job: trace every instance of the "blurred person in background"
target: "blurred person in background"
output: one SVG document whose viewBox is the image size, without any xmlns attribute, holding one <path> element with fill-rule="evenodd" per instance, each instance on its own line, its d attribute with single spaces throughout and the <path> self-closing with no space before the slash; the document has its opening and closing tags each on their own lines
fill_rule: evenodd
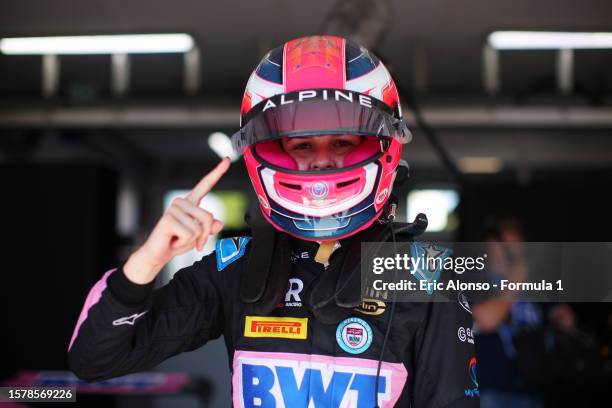
<svg viewBox="0 0 612 408">
<path fill-rule="evenodd" d="M 211 339 L 224 335 L 233 378 L 233 403 L 237 406 L 325 406 L 478 407 L 476 361 L 472 343 L 457 341 L 457 327 L 472 327 L 472 317 L 466 307 L 455 302 L 391 303 L 386 293 L 378 293 L 363 301 L 360 284 L 360 242 L 412 241 L 410 226 L 393 223 L 395 201 L 390 192 L 402 171 L 400 160 L 403 145 L 411 136 L 403 121 L 398 93 L 390 74 L 379 59 L 363 47 L 339 37 L 321 36 L 295 39 L 269 52 L 250 77 L 241 106 L 241 129 L 233 137 L 234 146 L 243 156 L 262 211 L 249 217 L 252 235 L 219 240 L 215 251 L 190 267 L 178 271 L 170 283 L 154 292 L 153 283 L 159 272 L 173 257 L 195 248 L 201 248 L 210 236 L 218 233 L 224 226 L 198 204 L 231 165 L 226 158 L 184 198 L 175 200 L 159 221 L 144 244 L 133 253 L 124 265 L 106 273 L 90 292 L 69 345 L 69 365 L 80 378 L 96 381 L 150 368 L 173 355 L 198 348 Z"/>
<path fill-rule="evenodd" d="M 570 304 L 562 304 L 528 302 L 504 293 L 498 297 L 479 302 L 473 306 L 481 395 L 482 408 L 495 407 L 541 408 L 546 407 L 573 406 L 570 397 L 585 384 L 595 381 L 601 374 L 601 361 L 597 357 L 595 335 L 578 329 L 576 312 Z M 515 282 L 528 282 L 528 264 L 524 245 L 525 237 L 522 223 L 513 216 L 498 219 L 487 237 L 490 271 L 496 280 L 503 278 Z M 587 395 L 580 395 L 575 402 L 588 400 Z"/>
</svg>

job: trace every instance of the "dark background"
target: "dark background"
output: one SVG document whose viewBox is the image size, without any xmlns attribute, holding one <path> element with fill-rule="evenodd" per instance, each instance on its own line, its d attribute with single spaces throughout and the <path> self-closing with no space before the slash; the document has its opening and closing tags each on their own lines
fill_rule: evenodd
<svg viewBox="0 0 612 408">
<path fill-rule="evenodd" d="M 62 56 L 58 94 L 47 98 L 41 95 L 41 57 L 0 55 L 0 169 L 4 266 L 0 283 L 0 306 L 4 328 L 0 342 L 0 380 L 22 369 L 67 369 L 65 351 L 88 288 L 107 270 L 119 264 L 143 240 L 161 213 L 163 194 L 170 189 L 189 188 L 219 160 L 206 141 L 212 131 L 235 132 L 242 92 L 252 70 L 267 50 L 301 35 L 338 32 L 359 37 L 387 63 L 401 88 L 404 110 L 415 139 L 403 152 L 412 169 L 409 181 L 395 190 L 400 202 L 398 219 L 406 220 L 406 195 L 413 188 L 450 187 L 459 191 L 458 228 L 448 232 L 446 238 L 468 241 L 480 240 L 496 218 L 511 216 L 523 221 L 526 241 L 608 241 L 612 225 L 610 190 L 612 175 L 612 50 L 579 50 L 574 55 L 573 91 L 564 94 L 556 88 L 556 51 L 509 51 L 500 53 L 500 91 L 492 94 L 484 89 L 482 53 L 487 34 L 496 30 L 607 31 L 612 20 L 612 3 L 606 0 L 490 1 L 287 1 L 132 1 L 52 2 L 25 0 L 4 4 L 0 13 L 0 38 L 25 36 L 184 32 L 192 34 L 202 54 L 201 87 L 195 95 L 184 94 L 182 55 L 132 55 L 130 89 L 122 98 L 111 95 L 110 56 Z M 222 344 L 216 343 L 168 362 L 160 369 L 188 372 L 210 378 L 215 386 L 213 405 L 227 403 L 229 384 L 218 371 L 227 364 Z M 468 156 L 494 156 L 504 163 L 499 173 L 453 175 L 414 118 L 414 106 L 418 107 L 453 164 Z M 608 304 L 576 304 L 579 325 L 601 343 L 611 341 Z M 237 162 L 218 185 L 218 189 L 251 192 L 243 163 Z M 134 198 L 132 228 L 118 228 L 120 192 L 128 190 Z M 586 397 L 610 378 L 603 374 L 578 388 L 578 394 Z M 151 399 L 143 404 L 168 405 L 168 399 Z M 182 406 L 193 406 L 193 400 L 181 399 Z M 125 404 L 121 398 L 103 403 Z"/>
</svg>

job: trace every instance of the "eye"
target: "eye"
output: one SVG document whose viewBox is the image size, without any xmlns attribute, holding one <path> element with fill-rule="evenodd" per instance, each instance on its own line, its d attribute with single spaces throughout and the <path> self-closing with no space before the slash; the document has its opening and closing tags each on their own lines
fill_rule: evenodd
<svg viewBox="0 0 612 408">
<path fill-rule="evenodd" d="M 291 149 L 292 150 L 307 150 L 311 148 L 312 147 L 310 143 L 308 142 L 302 142 L 294 145 Z"/>
<path fill-rule="evenodd" d="M 339 148 L 350 147 L 355 146 L 355 143 L 352 141 L 350 140 L 340 139 L 336 141 L 335 141 L 334 145 Z"/>
</svg>

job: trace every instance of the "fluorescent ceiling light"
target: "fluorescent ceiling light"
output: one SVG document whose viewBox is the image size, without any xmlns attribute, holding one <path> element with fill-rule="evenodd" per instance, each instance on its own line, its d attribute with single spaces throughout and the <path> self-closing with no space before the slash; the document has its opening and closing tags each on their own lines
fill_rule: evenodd
<svg viewBox="0 0 612 408">
<path fill-rule="evenodd" d="M 482 174 L 487 173 L 497 173 L 501 171 L 503 167 L 503 163 L 501 159 L 496 157 L 464 157 L 459 160 L 458 165 L 463 173 L 478 173 Z"/>
<path fill-rule="evenodd" d="M 220 158 L 229 157 L 232 162 L 237 160 L 239 156 L 233 149 L 230 137 L 226 134 L 221 132 L 215 132 L 210 134 L 208 138 L 208 145 Z"/>
<path fill-rule="evenodd" d="M 141 35 L 107 35 L 85 36 L 41 37 L 6 38 L 0 39 L 0 51 L 5 54 L 20 55 L 46 55 L 79 54 L 83 55 L 92 54 L 120 54 L 149 53 L 182 53 L 190 51 L 194 45 L 194 39 L 189 34 L 145 34 Z"/>
<path fill-rule="evenodd" d="M 519 31 L 498 31 L 490 34 L 488 38 L 488 42 L 491 47 L 501 50 L 518 50 L 541 49 L 607 49 L 612 48 L 612 33 L 600 32 L 541 32 Z"/>
</svg>

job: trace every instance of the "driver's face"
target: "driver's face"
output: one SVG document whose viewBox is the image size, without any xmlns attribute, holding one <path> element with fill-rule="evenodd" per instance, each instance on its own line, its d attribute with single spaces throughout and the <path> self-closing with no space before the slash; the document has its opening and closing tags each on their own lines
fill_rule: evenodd
<svg viewBox="0 0 612 408">
<path fill-rule="evenodd" d="M 281 139 L 281 144 L 283 148 L 296 162 L 299 170 L 304 171 L 343 168 L 346 155 L 358 146 L 362 141 L 362 137 L 353 135 L 326 135 L 324 136 L 302 137 L 285 138 Z"/>
</svg>

